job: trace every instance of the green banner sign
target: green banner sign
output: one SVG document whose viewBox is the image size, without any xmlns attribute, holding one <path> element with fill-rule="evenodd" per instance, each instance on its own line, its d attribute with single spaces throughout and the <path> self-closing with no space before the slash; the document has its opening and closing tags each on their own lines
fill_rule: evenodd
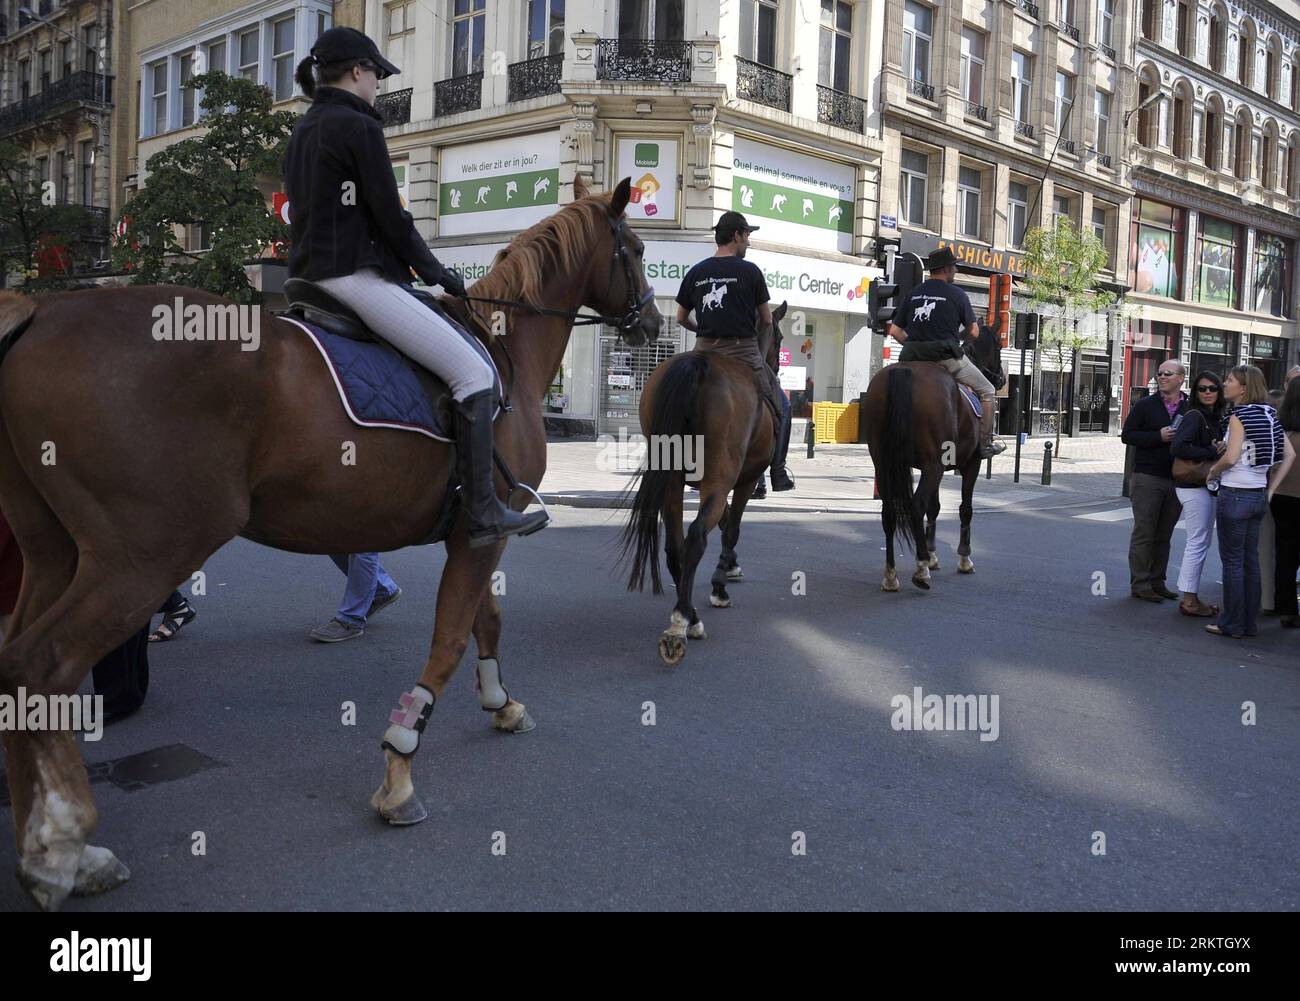
<svg viewBox="0 0 1300 1001">
<path fill-rule="evenodd" d="M 834 232 L 853 234 L 853 201 L 818 194 L 759 180 L 744 177 L 733 179 L 733 209 L 751 218 L 755 216 L 810 226 Z"/>
<path fill-rule="evenodd" d="M 536 207 L 540 205 L 558 205 L 559 171 L 555 168 L 541 171 L 527 171 L 514 174 L 490 176 L 479 180 L 470 179 L 442 185 L 439 193 L 440 215 L 446 215 Z"/>
</svg>

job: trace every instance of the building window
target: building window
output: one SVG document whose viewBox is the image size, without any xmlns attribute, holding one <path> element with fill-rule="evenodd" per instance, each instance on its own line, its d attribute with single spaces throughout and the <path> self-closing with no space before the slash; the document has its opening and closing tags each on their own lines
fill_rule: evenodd
<svg viewBox="0 0 1300 1001">
<path fill-rule="evenodd" d="M 1237 227 L 1229 222 L 1202 216 L 1197 261 L 1197 277 L 1195 295 L 1197 301 L 1230 308 L 1235 305 Z"/>
<path fill-rule="evenodd" d="M 18 62 L 18 77 L 17 92 L 19 100 L 27 100 L 31 95 L 30 61 L 25 59 Z"/>
<path fill-rule="evenodd" d="M 1280 82 L 1277 56 L 1274 45 L 1270 43 L 1265 55 L 1265 89 L 1271 100 L 1278 100 Z"/>
<path fill-rule="evenodd" d="M 1205 166 L 1216 171 L 1222 169 L 1221 158 L 1221 152 L 1223 133 L 1223 121 L 1220 111 L 1214 106 L 1208 106 L 1205 115 Z"/>
<path fill-rule="evenodd" d="M 1052 223 L 1054 228 L 1062 218 L 1073 223 L 1073 200 L 1070 195 L 1057 193 L 1053 198 Z"/>
<path fill-rule="evenodd" d="M 1109 152 L 1109 140 L 1111 105 L 1112 98 L 1110 94 L 1098 89 L 1095 94 L 1096 133 L 1095 137 L 1096 151 L 1103 156 Z"/>
<path fill-rule="evenodd" d="M 207 55 L 206 70 L 210 72 L 219 71 L 227 74 L 229 69 L 227 58 L 227 48 L 225 40 L 213 41 L 207 46 L 206 55 Z"/>
<path fill-rule="evenodd" d="M 1107 48 L 1113 48 L 1114 26 L 1114 0 L 1098 0 L 1098 40 L 1100 45 Z"/>
<path fill-rule="evenodd" d="M 160 61 L 151 65 L 150 71 L 152 110 L 152 128 L 150 134 L 155 135 L 162 134 L 168 130 L 167 93 L 167 61 Z"/>
<path fill-rule="evenodd" d="M 985 63 L 986 36 L 983 32 L 965 26 L 962 30 L 961 43 L 961 86 L 963 99 L 970 104 L 983 105 L 983 79 Z"/>
<path fill-rule="evenodd" d="M 454 0 L 452 30 L 452 78 L 482 72 L 486 21 L 485 5 L 487 0 Z M 625 2 L 621 8 L 621 13 L 633 5 Z"/>
<path fill-rule="evenodd" d="M 93 141 L 86 140 L 79 143 L 79 160 L 81 171 L 81 204 L 88 206 L 94 205 L 94 146 Z"/>
<path fill-rule="evenodd" d="M 907 0 L 904 11 L 903 28 L 903 70 L 905 78 L 927 84 L 931 83 L 930 60 L 933 26 L 933 10 L 912 0 Z"/>
<path fill-rule="evenodd" d="M 1250 178 L 1252 131 L 1248 117 L 1239 117 L 1234 125 L 1234 174 L 1240 180 L 1246 180 Z"/>
<path fill-rule="evenodd" d="M 314 42 L 322 34 L 332 26 L 332 14 L 325 12 L 317 12 L 315 24 L 315 35 L 312 40 Z"/>
<path fill-rule="evenodd" d="M 1300 111 L 1300 66 L 1294 63 L 1289 63 L 1290 87 L 1290 105 L 1293 110 Z"/>
<path fill-rule="evenodd" d="M 1145 38 L 1154 41 L 1160 41 L 1161 29 L 1160 15 L 1164 4 L 1164 0 L 1143 0 L 1142 23 L 1142 33 Z"/>
<path fill-rule="evenodd" d="M 740 11 L 740 54 L 742 58 L 769 66 L 775 66 L 778 7 L 778 0 L 741 0 Z M 533 4 L 542 4 L 545 0 L 529 0 Z M 561 24 L 563 19 L 561 3 Z"/>
<path fill-rule="evenodd" d="M 97 28 L 94 23 L 83 27 L 82 31 L 83 45 L 83 63 L 82 68 L 89 71 L 98 72 L 100 68 L 98 53 Z"/>
<path fill-rule="evenodd" d="M 818 81 L 820 85 L 844 92 L 849 92 L 852 15 L 852 6 L 844 0 L 821 0 L 819 46 Z M 905 48 L 908 16 L 905 11 L 904 18 Z M 918 5 L 908 2 L 908 9 Z M 904 59 L 904 73 L 908 71 Z"/>
<path fill-rule="evenodd" d="M 241 34 L 238 40 L 238 76 L 244 79 L 257 82 L 259 78 L 259 43 L 260 33 L 258 28 L 254 28 Z"/>
<path fill-rule="evenodd" d="M 981 198 L 982 178 L 979 170 L 972 167 L 960 166 L 959 170 L 958 187 L 958 233 L 962 236 L 979 239 L 981 230 Z"/>
<path fill-rule="evenodd" d="M 1285 191 L 1288 196 L 1293 198 L 1297 197 L 1297 182 L 1300 178 L 1297 174 L 1297 169 L 1300 164 L 1300 149 L 1293 142 L 1288 147 L 1286 157 L 1286 168 Z"/>
<path fill-rule="evenodd" d="M 38 71 L 41 85 L 40 89 L 43 93 L 49 89 L 51 81 L 51 52 L 48 48 L 38 53 Z"/>
<path fill-rule="evenodd" d="M 1187 159 L 1188 122 L 1189 106 L 1184 90 L 1180 88 L 1175 90 L 1172 103 L 1172 125 L 1173 129 L 1172 148 L 1173 155 L 1179 159 Z"/>
<path fill-rule="evenodd" d="M 1135 292 L 1178 299 L 1180 292 L 1178 262 L 1181 251 L 1182 211 L 1164 204 L 1141 198 L 1136 207 L 1133 265 L 1134 271 L 1133 288 Z"/>
<path fill-rule="evenodd" d="M 1009 246 L 1013 248 L 1019 248 L 1023 246 L 1024 238 L 1028 228 L 1028 217 L 1030 196 L 1029 191 L 1029 184 L 1020 182 L 1011 181 L 1009 185 L 1009 231 L 1008 236 Z"/>
<path fill-rule="evenodd" d="M 929 162 L 927 155 L 911 150 L 903 149 L 901 155 L 900 201 L 899 219 L 906 224 L 924 228 L 926 224 Z"/>
<path fill-rule="evenodd" d="M 49 172 L 48 157 L 43 156 L 35 158 L 35 170 L 33 176 L 33 185 L 37 192 L 42 192 L 44 183 L 49 179 Z"/>
<path fill-rule="evenodd" d="M 1092 213 L 1092 231 L 1094 236 L 1103 247 L 1108 247 L 1107 234 L 1107 210 L 1103 207 L 1094 206 Z"/>
<path fill-rule="evenodd" d="M 1253 51 L 1253 43 L 1244 30 L 1240 35 L 1238 57 L 1238 76 L 1239 82 L 1246 86 L 1251 86 L 1251 66 Z"/>
<path fill-rule="evenodd" d="M 194 75 L 194 58 L 193 53 L 188 53 L 179 57 L 179 77 L 181 116 L 180 127 L 186 127 L 195 123 L 195 88 L 187 85 Z"/>
<path fill-rule="evenodd" d="M 1261 182 L 1266 189 L 1275 190 L 1277 186 L 1277 140 L 1270 131 L 1266 131 L 1263 137 L 1261 159 Z"/>
<path fill-rule="evenodd" d="M 1280 317 L 1289 316 L 1288 299 L 1290 246 L 1289 242 L 1267 233 L 1257 232 L 1254 257 L 1254 310 Z"/>
<path fill-rule="evenodd" d="M 1068 139 L 1069 135 L 1068 130 L 1070 113 L 1072 109 L 1074 97 L 1074 77 L 1066 73 L 1058 72 L 1056 76 L 1056 95 L 1055 126 L 1057 134 Z"/>
<path fill-rule="evenodd" d="M 1029 124 L 1031 111 L 1032 79 L 1032 57 L 1016 50 L 1012 56 L 1013 109 L 1016 123 Z"/>
<path fill-rule="evenodd" d="M 1224 75 L 1224 26 L 1216 11 L 1211 13 L 1208 34 L 1209 49 L 1208 54 L 1210 67 L 1216 74 Z"/>
<path fill-rule="evenodd" d="M 1076 27 L 1076 4 L 1075 0 L 1059 0 L 1059 15 L 1061 24 L 1067 26 Z"/>
<path fill-rule="evenodd" d="M 75 165 L 71 156 L 60 150 L 57 154 L 57 181 L 56 201 L 61 204 L 70 204 L 74 201 L 73 192 L 73 185 L 75 177 Z"/>
<path fill-rule="evenodd" d="M 294 17 L 288 17 L 272 23 L 274 98 L 278 101 L 285 100 L 293 96 L 295 59 L 294 34 Z"/>
<path fill-rule="evenodd" d="M 386 9 L 387 32 L 390 37 L 414 31 L 415 25 L 415 7 L 413 3 L 405 2 L 390 4 Z"/>
<path fill-rule="evenodd" d="M 619 39 L 636 39 L 681 40 L 684 36 L 684 10 L 682 0 L 619 0 Z M 455 0 L 455 15 L 474 10 L 482 11 L 483 6 L 482 0 Z"/>
<path fill-rule="evenodd" d="M 61 73 L 61 79 L 66 79 L 70 77 L 74 71 L 73 62 L 73 42 L 70 40 L 61 40 L 60 45 Z"/>
<path fill-rule="evenodd" d="M 1191 50 L 1192 36 L 1191 31 L 1193 24 L 1189 6 L 1186 0 L 1182 0 L 1177 4 L 1176 21 L 1176 47 L 1178 52 L 1185 57 L 1191 57 Z"/>
</svg>

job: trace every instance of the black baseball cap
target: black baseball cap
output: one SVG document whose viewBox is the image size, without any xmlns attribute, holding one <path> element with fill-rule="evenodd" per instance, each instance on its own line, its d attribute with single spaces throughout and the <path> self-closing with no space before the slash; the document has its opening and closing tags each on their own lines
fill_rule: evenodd
<svg viewBox="0 0 1300 1001">
<path fill-rule="evenodd" d="M 726 237 L 729 242 L 731 235 L 740 232 L 756 232 L 760 227 L 750 225 L 744 215 L 735 211 L 725 211 L 713 228 L 717 234 Z"/>
<path fill-rule="evenodd" d="M 361 59 L 369 60 L 378 68 L 380 79 L 401 73 L 399 69 L 381 55 L 375 42 L 362 32 L 350 27 L 339 26 L 331 28 L 321 34 L 311 49 L 312 60 L 318 64 L 337 63 Z"/>
</svg>

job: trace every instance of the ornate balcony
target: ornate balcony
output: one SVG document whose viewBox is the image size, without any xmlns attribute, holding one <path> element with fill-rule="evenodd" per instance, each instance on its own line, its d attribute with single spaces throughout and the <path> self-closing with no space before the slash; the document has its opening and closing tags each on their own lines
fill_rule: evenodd
<svg viewBox="0 0 1300 1001">
<path fill-rule="evenodd" d="M 909 81 L 908 89 L 909 93 L 930 101 L 934 100 L 934 86 L 919 80 L 914 79 Z"/>
<path fill-rule="evenodd" d="M 864 132 L 865 116 L 865 101 L 847 93 L 819 85 L 817 89 L 818 99 L 818 121 L 860 133 Z"/>
<path fill-rule="evenodd" d="M 0 109 L 0 134 L 6 134 L 39 121 L 50 115 L 71 109 L 81 104 L 111 105 L 114 78 L 83 70 L 51 83 L 49 87 L 39 93 Z"/>
<path fill-rule="evenodd" d="M 1071 155 L 1076 155 L 1076 142 L 1073 140 L 1064 138 L 1060 140 L 1060 146 L 1062 151 Z"/>
<path fill-rule="evenodd" d="M 383 119 L 383 127 L 390 127 L 408 124 L 410 120 L 411 100 L 413 89 L 408 88 L 401 90 L 382 94 L 377 97 L 374 106 L 376 111 L 380 113 Z"/>
<path fill-rule="evenodd" d="M 1029 123 L 1021 121 L 1015 121 L 1014 126 L 1015 134 L 1032 140 L 1035 135 L 1034 127 Z"/>
<path fill-rule="evenodd" d="M 649 81 L 667 84 L 690 83 L 693 54 L 693 43 L 680 40 L 635 39 L 599 39 L 597 74 L 598 79 L 616 81 Z"/>
<path fill-rule="evenodd" d="M 783 111 L 789 112 L 791 104 L 792 76 L 760 63 L 737 57 L 737 96 Z"/>
<path fill-rule="evenodd" d="M 1078 42 L 1080 38 L 1080 33 L 1077 27 L 1061 20 L 1059 27 L 1061 33 L 1071 38 L 1074 42 Z"/>
<path fill-rule="evenodd" d="M 511 64 L 507 67 L 508 75 L 508 101 L 513 102 L 553 94 L 560 93 L 564 56 L 562 52 Z"/>
<path fill-rule="evenodd" d="M 1098 165 L 1108 169 L 1112 169 L 1113 163 L 1112 157 L 1110 154 L 1097 152 L 1096 158 Z"/>
<path fill-rule="evenodd" d="M 434 116 L 441 117 L 476 110 L 481 108 L 483 75 L 482 71 L 451 78 L 435 83 L 435 99 Z"/>
<path fill-rule="evenodd" d="M 1113 62 L 1116 61 L 1116 52 L 1114 48 L 1103 44 L 1099 44 L 1098 49 L 1103 57 Z"/>
<path fill-rule="evenodd" d="M 1018 0 L 1018 7 L 1036 21 L 1040 18 L 1040 14 L 1039 7 L 1030 0 Z"/>
<path fill-rule="evenodd" d="M 977 104 L 973 102 L 966 102 L 966 116 L 983 121 L 988 121 L 988 106 Z"/>
</svg>

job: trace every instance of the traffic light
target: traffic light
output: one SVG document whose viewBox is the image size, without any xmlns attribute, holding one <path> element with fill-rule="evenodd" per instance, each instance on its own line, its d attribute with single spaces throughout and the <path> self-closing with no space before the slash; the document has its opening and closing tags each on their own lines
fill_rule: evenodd
<svg viewBox="0 0 1300 1001">
<path fill-rule="evenodd" d="M 989 283 L 987 325 L 997 333 L 1003 348 L 1008 347 L 1010 335 L 1010 309 L 1012 285 L 1012 275 L 1001 273 L 995 273 L 990 276 Z"/>
<path fill-rule="evenodd" d="M 1020 313 L 1016 318 L 1015 340 L 1014 347 L 1023 350 L 1032 350 L 1036 348 L 1038 338 L 1040 317 L 1036 312 Z"/>
<path fill-rule="evenodd" d="M 915 258 L 908 256 L 898 256 L 894 258 L 892 276 L 873 281 L 868 294 L 868 320 L 871 330 L 886 334 L 892 320 L 917 284 L 921 282 L 921 265 Z"/>
</svg>

